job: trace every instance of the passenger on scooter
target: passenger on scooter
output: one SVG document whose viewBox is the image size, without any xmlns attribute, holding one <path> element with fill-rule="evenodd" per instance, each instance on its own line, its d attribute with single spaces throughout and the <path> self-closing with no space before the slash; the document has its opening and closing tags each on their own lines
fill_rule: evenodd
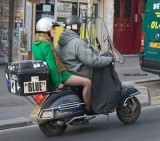
<svg viewBox="0 0 160 141">
<path fill-rule="evenodd" d="M 55 20 L 49 17 L 44 17 L 39 20 L 36 25 L 36 29 L 37 33 L 36 33 L 34 41 L 32 44 L 32 50 L 33 56 L 35 60 L 41 60 L 47 62 L 48 65 L 50 69 L 51 81 L 52 84 L 50 85 L 53 87 L 57 86 L 60 90 L 64 85 L 73 86 L 83 86 L 83 91 L 82 93 L 85 104 L 85 106 L 86 110 L 90 110 L 90 100 L 91 86 L 91 82 L 89 79 L 82 77 L 74 75 L 68 72 L 66 68 L 61 61 L 55 49 L 51 40 L 51 37 L 53 37 L 55 33 L 55 27 L 60 25 L 55 21 Z"/>
<path fill-rule="evenodd" d="M 87 44 L 84 40 L 80 39 L 80 35 L 81 29 L 82 20 L 78 17 L 73 15 L 65 19 L 64 24 L 65 24 L 65 28 L 61 35 L 60 36 L 58 43 L 58 45 L 56 49 L 63 63 L 71 73 L 89 78 L 91 79 L 91 69 L 94 67 L 103 67 L 109 65 L 115 58 L 111 56 L 97 56 Z"/>
</svg>

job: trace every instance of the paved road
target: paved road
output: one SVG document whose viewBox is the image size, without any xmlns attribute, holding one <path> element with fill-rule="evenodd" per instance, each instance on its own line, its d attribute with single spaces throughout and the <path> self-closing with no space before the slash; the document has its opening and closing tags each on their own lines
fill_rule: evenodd
<svg viewBox="0 0 160 141">
<path fill-rule="evenodd" d="M 160 141 L 160 136 L 159 132 L 160 128 L 160 106 L 154 106 L 152 107 L 146 107 L 142 109 L 142 112 L 140 117 L 138 121 L 132 124 L 127 125 L 120 122 L 115 114 L 111 114 L 110 118 L 108 123 L 107 124 L 106 116 L 100 116 L 92 120 L 91 120 L 89 124 L 85 126 L 79 126 L 77 127 L 69 126 L 64 134 L 60 136 L 51 137 L 49 138 L 42 134 L 38 126 L 33 126 L 13 129 L 0 131 L 0 140 L 5 141 L 58 141 L 109 141 Z"/>
</svg>

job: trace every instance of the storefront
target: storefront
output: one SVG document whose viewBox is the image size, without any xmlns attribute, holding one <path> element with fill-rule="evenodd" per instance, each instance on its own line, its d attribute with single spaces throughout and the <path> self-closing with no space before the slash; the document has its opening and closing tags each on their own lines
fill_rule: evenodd
<svg viewBox="0 0 160 141">
<path fill-rule="evenodd" d="M 32 27 L 32 4 L 30 2 L 22 0 L 15 0 L 14 9 L 14 32 L 13 39 L 12 56 L 12 61 L 18 61 L 23 60 L 28 58 L 29 52 L 31 49 L 31 40 L 32 36 L 31 29 L 32 31 L 31 25 Z"/>
<path fill-rule="evenodd" d="M 88 9 L 88 0 L 33 0 L 36 1 L 40 1 L 36 4 L 32 4 L 31 2 L 28 2 L 32 0 L 1 0 L 0 3 L 0 62 L 17 61 L 27 59 L 31 59 L 31 43 L 33 40 L 35 33 L 35 26 L 37 21 L 41 18 L 45 16 L 49 16 L 55 18 L 59 23 L 63 23 L 64 19 L 71 15 L 75 15 L 79 16 L 83 18 Z M 117 7 L 123 6 L 127 9 L 133 0 L 127 1 L 126 7 L 122 5 L 124 0 L 118 0 L 122 2 L 117 4 L 117 1 L 109 0 L 94 0 L 93 13 L 95 17 L 99 16 L 103 18 L 107 25 L 111 38 L 113 37 L 115 43 L 119 50 L 124 49 L 124 45 L 119 44 L 119 38 L 115 38 L 118 32 L 123 34 L 124 30 L 118 30 L 116 24 L 116 13 L 115 12 Z M 144 8 L 142 8 L 145 4 L 143 2 L 147 0 L 141 0 L 142 2 L 137 6 L 131 6 L 136 8 L 136 12 L 132 14 L 134 16 L 131 16 L 134 27 L 140 27 L 142 20 L 140 19 L 141 13 Z M 133 44 L 134 48 L 137 43 L 138 46 L 140 43 L 140 36 L 141 28 L 137 28 L 138 31 L 133 35 L 138 39 L 132 38 L 134 44 Z M 56 46 L 60 35 L 64 28 L 61 27 L 57 29 L 56 28 L 55 45 Z M 139 48 L 137 45 L 136 50 L 130 53 L 137 53 Z M 11 1 L 14 5 L 14 7 L 10 6 Z M 135 50 L 131 49 L 131 46 L 129 50 Z M 123 25 L 128 25 L 127 23 Z M 119 9 L 120 11 L 124 11 Z M 126 28 L 129 29 L 131 28 Z M 119 36 L 122 37 L 124 36 Z"/>
<path fill-rule="evenodd" d="M 18 61 L 27 59 L 31 59 L 31 43 L 33 40 L 35 33 L 35 26 L 37 21 L 41 18 L 47 16 L 53 17 L 55 19 L 60 23 L 63 23 L 63 20 L 67 17 L 71 15 L 75 15 L 79 16 L 84 17 L 85 13 L 87 10 L 87 0 L 33 0 L 36 1 L 40 1 L 36 5 L 30 2 L 33 2 L 29 0 L 1 0 L 0 3 L 0 36 L 0 62 Z M 94 0 L 94 16 L 98 16 L 98 0 Z M 55 44 L 57 43 L 59 36 L 63 29 L 62 27 L 57 29 L 58 30 L 55 39 Z"/>
<path fill-rule="evenodd" d="M 27 1 L 23 0 L 1 0 L 0 3 L 0 63 L 6 63 L 10 61 L 16 61 L 23 60 L 28 57 L 28 53 L 31 49 L 30 50 L 31 42 L 31 37 L 32 33 L 31 30 L 32 20 L 31 22 L 32 16 L 32 4 Z"/>
<path fill-rule="evenodd" d="M 40 2 L 37 6 L 36 4 L 36 20 L 40 19 L 42 17 L 46 16 L 50 16 L 56 19 L 57 19 L 58 22 L 63 22 L 64 18 L 69 17 L 71 15 L 76 15 L 82 17 L 84 16 L 85 12 L 87 12 L 87 0 L 40 0 Z M 98 0 L 94 0 L 94 12 L 96 17 L 98 14 Z"/>
<path fill-rule="evenodd" d="M 64 19 L 72 15 L 76 15 L 82 17 L 80 18 L 84 18 L 85 14 L 87 11 L 88 10 L 87 7 L 88 0 L 40 0 L 40 3 L 36 5 L 36 19 L 35 24 L 41 18 L 47 16 L 49 16 L 55 19 L 61 24 L 63 24 Z M 64 28 L 60 27 L 56 29 L 55 43 L 54 41 L 55 46 L 56 46 L 60 35 Z M 93 14 L 96 18 L 98 15 L 98 0 L 94 0 L 93 10 Z"/>
</svg>

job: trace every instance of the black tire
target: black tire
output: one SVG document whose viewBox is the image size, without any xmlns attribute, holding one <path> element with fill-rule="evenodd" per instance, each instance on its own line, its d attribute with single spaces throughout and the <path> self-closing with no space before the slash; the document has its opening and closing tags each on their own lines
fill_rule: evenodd
<svg viewBox="0 0 160 141">
<path fill-rule="evenodd" d="M 67 127 L 67 126 L 64 122 L 60 121 L 49 121 L 45 123 L 39 125 L 40 129 L 46 136 L 50 137 L 59 135 L 63 134 Z"/>
<path fill-rule="evenodd" d="M 130 124 L 134 122 L 139 118 L 141 111 L 141 106 L 139 100 L 135 97 L 133 97 L 127 100 L 127 105 L 116 109 L 117 115 L 120 121 L 126 124 Z"/>
</svg>

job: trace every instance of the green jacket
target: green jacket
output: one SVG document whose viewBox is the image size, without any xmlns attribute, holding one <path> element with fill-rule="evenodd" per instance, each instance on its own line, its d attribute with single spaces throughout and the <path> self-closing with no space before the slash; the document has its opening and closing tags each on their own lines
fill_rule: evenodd
<svg viewBox="0 0 160 141">
<path fill-rule="evenodd" d="M 45 42 L 33 42 L 32 45 L 32 52 L 34 59 L 35 60 L 39 60 L 47 62 L 48 65 L 50 69 L 51 83 L 51 87 L 56 86 L 57 86 L 61 83 L 65 82 L 71 75 L 69 72 L 62 72 L 59 77 L 58 74 L 58 73 L 54 58 L 50 44 Z"/>
</svg>

